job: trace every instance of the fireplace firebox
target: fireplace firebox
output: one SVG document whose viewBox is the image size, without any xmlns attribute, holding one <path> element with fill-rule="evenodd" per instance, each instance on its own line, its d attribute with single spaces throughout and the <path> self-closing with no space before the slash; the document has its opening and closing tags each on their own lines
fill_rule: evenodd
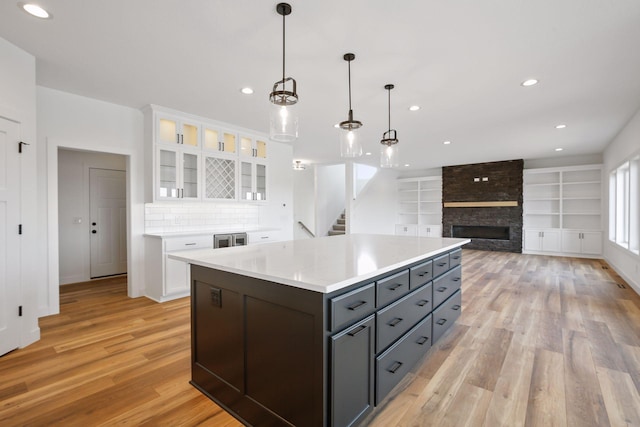
<svg viewBox="0 0 640 427">
<path fill-rule="evenodd" d="M 498 226 L 482 226 L 476 225 L 472 226 L 462 225 L 453 225 L 451 232 L 452 237 L 462 238 L 483 239 L 506 240 L 510 240 L 510 227 Z"/>
</svg>

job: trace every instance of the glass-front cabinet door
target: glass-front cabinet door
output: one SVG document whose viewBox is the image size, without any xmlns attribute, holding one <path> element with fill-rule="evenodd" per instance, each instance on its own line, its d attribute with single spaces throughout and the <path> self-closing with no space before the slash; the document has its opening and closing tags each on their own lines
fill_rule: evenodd
<svg viewBox="0 0 640 427">
<path fill-rule="evenodd" d="M 266 165 L 257 163 L 255 164 L 256 170 L 256 181 L 255 188 L 256 200 L 263 201 L 267 200 L 266 185 Z"/>
<path fill-rule="evenodd" d="M 157 142 L 163 144 L 176 144 L 194 148 L 199 147 L 200 130 L 200 126 L 187 120 L 180 120 L 168 117 L 159 117 L 157 121 Z"/>
<path fill-rule="evenodd" d="M 267 201 L 267 194 L 266 190 L 267 186 L 267 168 L 265 164 L 255 163 L 253 162 L 241 161 L 240 180 L 240 197 L 242 200 L 261 201 Z"/>
<path fill-rule="evenodd" d="M 204 132 L 204 149 L 211 151 L 216 151 L 232 155 L 236 153 L 236 134 L 226 131 L 205 127 Z"/>
<path fill-rule="evenodd" d="M 181 198 L 188 199 L 198 199 L 199 165 L 199 156 L 196 154 L 186 153 L 182 153 L 182 181 Z"/>
<path fill-rule="evenodd" d="M 158 198 L 167 199 L 179 198 L 178 181 L 178 156 L 175 150 L 160 149 L 158 153 L 158 160 L 157 195 Z"/>
<path fill-rule="evenodd" d="M 266 142 L 256 139 L 244 136 L 240 137 L 240 152 L 241 156 L 245 157 L 249 157 L 265 159 L 267 158 L 267 146 Z"/>
<path fill-rule="evenodd" d="M 194 153 L 184 152 L 180 150 L 163 149 L 159 149 L 157 154 L 158 158 L 158 172 L 156 180 L 156 197 L 159 199 L 197 199 L 199 196 L 199 155 Z"/>
</svg>

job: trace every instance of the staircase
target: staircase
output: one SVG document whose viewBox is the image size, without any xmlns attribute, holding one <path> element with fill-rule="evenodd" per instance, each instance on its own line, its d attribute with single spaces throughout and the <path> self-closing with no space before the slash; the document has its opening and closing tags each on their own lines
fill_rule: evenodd
<svg viewBox="0 0 640 427">
<path fill-rule="evenodd" d="M 344 212 L 343 212 L 332 227 L 332 229 L 328 231 L 328 235 L 330 236 L 337 235 L 344 235 L 346 231 L 346 217 Z"/>
</svg>

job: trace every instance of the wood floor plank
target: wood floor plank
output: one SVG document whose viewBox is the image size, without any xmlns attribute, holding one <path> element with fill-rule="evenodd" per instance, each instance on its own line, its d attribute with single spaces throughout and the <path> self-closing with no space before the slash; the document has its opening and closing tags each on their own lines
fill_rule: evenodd
<svg viewBox="0 0 640 427">
<path fill-rule="evenodd" d="M 605 262 L 598 260 L 463 250 L 462 312 L 459 319 L 363 425 L 379 427 L 451 426 L 575 426 L 638 425 L 640 421 L 640 298 Z M 160 304 L 145 298 L 126 298 L 127 276 L 60 288 L 61 314 L 39 319 L 42 340 L 0 357 L 0 423 L 1 427 L 114 425 L 239 427 L 240 423 L 190 385 L 190 299 L 184 298 Z"/>
<path fill-rule="evenodd" d="M 525 426 L 535 426 L 546 427 L 567 425 L 565 396 L 563 355 L 549 350 L 539 349 L 535 354 L 531 385 L 529 395 Z"/>
<path fill-rule="evenodd" d="M 595 367 L 586 335 L 580 332 L 564 330 L 564 377 L 566 396 L 567 419 L 568 425 L 573 426 L 593 427 L 610 425 Z"/>
<path fill-rule="evenodd" d="M 603 395 L 608 414 L 612 425 L 619 426 L 635 426 L 640 425 L 640 395 L 629 374 L 601 367 L 597 367 L 597 375 L 603 391 Z"/>
<path fill-rule="evenodd" d="M 534 359 L 534 351 L 528 347 L 520 345 L 513 341 L 508 351 L 488 408 L 482 425 L 489 427 L 501 427 L 520 426 L 524 425 L 527 409 L 529 393 L 533 371 Z"/>
</svg>

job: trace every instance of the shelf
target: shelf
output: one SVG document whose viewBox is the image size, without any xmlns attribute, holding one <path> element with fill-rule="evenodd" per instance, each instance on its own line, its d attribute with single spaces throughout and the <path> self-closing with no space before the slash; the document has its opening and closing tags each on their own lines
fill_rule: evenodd
<svg viewBox="0 0 640 427">
<path fill-rule="evenodd" d="M 599 185 L 602 183 L 599 181 L 579 181 L 573 182 L 569 181 L 571 182 L 563 182 L 563 185 L 581 185 L 586 184 L 591 185 L 595 184 Z"/>
<path fill-rule="evenodd" d="M 526 216 L 527 215 L 560 215 L 560 213 L 558 212 L 527 212 Z"/>
<path fill-rule="evenodd" d="M 556 198 L 524 198 L 523 200 L 524 202 L 531 201 L 557 201 L 562 200 L 558 197 Z"/>
</svg>

